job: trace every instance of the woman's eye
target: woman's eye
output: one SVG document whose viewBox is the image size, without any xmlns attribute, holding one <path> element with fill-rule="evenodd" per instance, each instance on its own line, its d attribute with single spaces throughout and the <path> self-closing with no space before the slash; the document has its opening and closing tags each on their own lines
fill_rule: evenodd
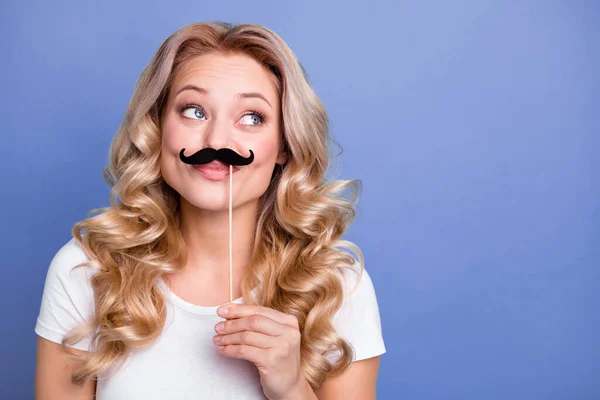
<svg viewBox="0 0 600 400">
<path fill-rule="evenodd" d="M 201 108 L 195 107 L 188 107 L 183 110 L 183 115 L 188 118 L 195 119 L 201 119 L 205 116 L 204 112 Z"/>
<path fill-rule="evenodd" d="M 206 118 L 204 110 L 198 106 L 189 105 L 182 108 L 182 115 L 187 118 L 192 119 L 202 119 Z M 262 115 L 256 112 L 249 112 L 241 117 L 242 123 L 244 125 L 248 124 L 253 126 L 258 125 L 264 122 L 264 119 Z M 248 119 L 248 123 L 244 123 L 244 119 Z"/>
<path fill-rule="evenodd" d="M 250 113 L 245 115 L 242 117 L 242 121 L 245 118 L 249 119 L 250 123 L 250 125 L 260 125 L 258 124 L 262 123 L 262 117 L 255 113 Z"/>
</svg>

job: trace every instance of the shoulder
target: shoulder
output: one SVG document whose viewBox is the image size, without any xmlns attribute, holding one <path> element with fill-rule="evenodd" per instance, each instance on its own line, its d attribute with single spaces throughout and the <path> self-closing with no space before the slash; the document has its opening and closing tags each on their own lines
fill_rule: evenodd
<svg viewBox="0 0 600 400">
<path fill-rule="evenodd" d="M 354 264 L 350 267 L 342 269 L 344 296 L 344 301 L 350 301 L 354 298 L 361 297 L 371 297 L 375 296 L 375 289 L 367 268 L 361 265 L 357 259 Z"/>
<path fill-rule="evenodd" d="M 355 361 L 372 357 L 385 353 L 386 349 L 384 344 L 378 303 L 375 288 L 366 267 L 362 267 L 358 261 L 350 268 L 346 268 L 342 270 L 344 297 L 342 305 L 332 318 L 332 323 L 336 332 L 355 349 Z"/>
<path fill-rule="evenodd" d="M 55 253 L 47 269 L 39 313 L 35 330 L 39 335 L 49 340 L 59 343 L 68 331 L 78 325 L 87 322 L 94 315 L 94 296 L 90 280 L 96 268 L 87 265 L 79 266 L 80 264 L 90 261 L 75 238 L 71 238 Z M 85 341 L 74 347 L 87 351 L 88 342 Z"/>
<path fill-rule="evenodd" d="M 54 255 L 50 263 L 49 272 L 60 275 L 68 275 L 72 272 L 72 268 L 81 263 L 89 261 L 84 251 L 79 243 L 75 238 L 71 237 L 66 243 L 62 245 Z"/>
<path fill-rule="evenodd" d="M 342 277 L 343 297 L 343 303 L 339 310 L 334 314 L 333 321 L 339 326 L 362 320 L 369 317 L 377 317 L 377 324 L 379 324 L 379 309 L 374 285 L 366 267 L 362 267 L 357 260 L 350 268 L 344 268 L 341 273 Z"/>
<path fill-rule="evenodd" d="M 79 265 L 90 261 L 85 252 L 79 243 L 75 238 L 71 237 L 54 255 L 47 270 L 46 285 L 55 281 L 59 282 L 67 289 L 75 290 L 87 293 L 91 290 L 90 278 L 97 269 L 88 264 L 79 267 Z"/>
</svg>

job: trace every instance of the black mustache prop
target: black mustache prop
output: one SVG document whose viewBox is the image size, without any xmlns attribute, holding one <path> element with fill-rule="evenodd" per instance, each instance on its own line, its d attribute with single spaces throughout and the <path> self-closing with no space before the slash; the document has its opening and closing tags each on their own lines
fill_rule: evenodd
<svg viewBox="0 0 600 400">
<path fill-rule="evenodd" d="M 254 161 L 254 153 L 250 150 L 250 155 L 247 159 L 229 148 L 222 148 L 217 150 L 212 148 L 204 148 L 189 156 L 185 156 L 184 153 L 185 149 L 182 149 L 179 154 L 181 161 L 187 164 L 204 164 L 209 163 L 215 160 L 218 160 L 230 165 L 239 166 L 243 166 L 248 165 Z"/>
</svg>

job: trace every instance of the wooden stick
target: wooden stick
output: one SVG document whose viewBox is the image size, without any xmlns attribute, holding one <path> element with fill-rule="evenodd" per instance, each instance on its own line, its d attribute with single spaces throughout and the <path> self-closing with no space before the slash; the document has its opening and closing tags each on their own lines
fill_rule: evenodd
<svg viewBox="0 0 600 400">
<path fill-rule="evenodd" d="M 233 167 L 230 163 L 230 176 L 229 199 L 229 273 L 230 295 L 230 303 L 234 302 L 233 301 L 233 297 L 232 274 L 232 183 Z"/>
</svg>

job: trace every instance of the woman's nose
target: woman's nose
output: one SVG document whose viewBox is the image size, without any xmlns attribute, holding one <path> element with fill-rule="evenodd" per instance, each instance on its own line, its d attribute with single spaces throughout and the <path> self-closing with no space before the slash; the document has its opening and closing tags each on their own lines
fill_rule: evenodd
<svg viewBox="0 0 600 400">
<path fill-rule="evenodd" d="M 221 121 L 214 119 L 208 125 L 205 131 L 204 147 L 210 147 L 215 149 L 226 148 L 231 148 L 232 143 L 233 127 L 230 122 L 226 121 Z"/>
</svg>

